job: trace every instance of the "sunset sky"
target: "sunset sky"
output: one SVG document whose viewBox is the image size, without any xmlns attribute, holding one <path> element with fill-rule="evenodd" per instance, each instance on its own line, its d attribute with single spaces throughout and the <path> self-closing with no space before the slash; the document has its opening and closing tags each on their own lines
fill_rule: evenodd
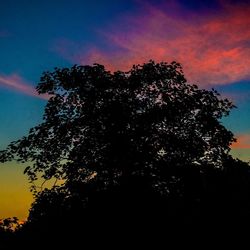
<svg viewBox="0 0 250 250">
<path fill-rule="evenodd" d="M 233 131 L 238 141 L 232 148 L 232 154 L 243 160 L 250 161 L 250 1 L 204 0 L 197 1 L 177 0 L 90 0 L 0 0 L 0 148 L 4 149 L 10 142 L 17 139 L 26 134 L 31 127 L 41 122 L 44 106 L 47 100 L 46 96 L 38 96 L 34 89 L 43 71 L 51 70 L 55 67 L 64 67 L 76 64 L 91 64 L 96 62 L 104 65 L 110 70 L 127 70 L 134 64 L 142 63 L 152 59 L 156 61 L 177 61 L 182 64 L 188 81 L 207 89 L 216 88 L 223 96 L 231 98 L 237 107 L 228 118 L 223 120 L 224 126 Z M 22 219 L 26 218 L 32 198 L 28 188 L 29 184 L 23 173 L 24 166 L 15 162 L 0 165 L 0 219 L 5 217 L 16 216 Z"/>
</svg>

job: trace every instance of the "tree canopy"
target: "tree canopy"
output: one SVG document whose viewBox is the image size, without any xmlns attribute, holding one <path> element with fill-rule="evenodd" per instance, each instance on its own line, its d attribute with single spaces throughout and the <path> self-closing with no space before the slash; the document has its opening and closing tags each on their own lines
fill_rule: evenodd
<svg viewBox="0 0 250 250">
<path fill-rule="evenodd" d="M 170 185 L 178 180 L 173 171 L 181 166 L 210 166 L 214 168 L 221 168 L 223 159 L 227 156 L 231 144 L 234 140 L 233 134 L 224 127 L 220 120 L 223 116 L 227 116 L 234 106 L 229 100 L 221 98 L 218 91 L 201 89 L 194 85 L 188 84 L 184 76 L 181 65 L 175 62 L 170 63 L 150 61 L 142 65 L 137 65 L 127 72 L 117 71 L 112 73 L 99 64 L 91 66 L 80 66 L 76 65 L 70 68 L 56 68 L 51 72 L 45 72 L 42 76 L 37 88 L 38 93 L 51 95 L 45 108 L 43 122 L 30 130 L 28 135 L 10 144 L 6 150 L 0 152 L 0 160 L 3 162 L 15 159 L 22 162 L 29 162 L 30 166 L 24 170 L 32 183 L 39 177 L 48 180 L 53 178 L 65 181 L 64 185 L 70 188 L 93 179 L 105 185 L 113 185 L 118 182 L 121 177 L 137 175 L 148 178 L 153 187 L 163 192 L 169 192 Z"/>
<path fill-rule="evenodd" d="M 135 65 L 128 71 L 108 72 L 102 65 L 82 66 L 76 65 L 70 68 L 56 68 L 51 72 L 44 72 L 37 87 L 38 93 L 51 95 L 46 105 L 42 123 L 29 130 L 28 135 L 12 143 L 4 150 L 0 152 L 0 162 L 15 160 L 31 164 L 25 170 L 31 183 L 35 196 L 29 212 L 28 220 L 13 234 L 9 228 L 15 227 L 16 218 L 3 221 L 0 237 L 9 240 L 49 242 L 83 242 L 102 238 L 111 242 L 115 239 L 124 240 L 124 235 L 129 242 L 140 241 L 140 244 L 148 239 L 158 239 L 161 234 L 165 245 L 167 235 L 169 240 L 172 232 L 185 235 L 192 227 L 199 230 L 190 233 L 197 238 L 197 233 L 204 233 L 204 228 L 215 232 L 217 228 L 231 229 L 250 224 L 250 171 L 249 164 L 233 158 L 229 153 L 231 144 L 235 141 L 232 133 L 223 126 L 221 119 L 227 115 L 234 106 L 229 100 L 222 98 L 216 90 L 206 90 L 194 85 L 187 83 L 180 64 L 174 62 L 170 63 L 150 61 L 142 65 Z M 36 189 L 36 179 L 44 181 L 53 180 L 55 184 L 50 188 Z"/>
</svg>

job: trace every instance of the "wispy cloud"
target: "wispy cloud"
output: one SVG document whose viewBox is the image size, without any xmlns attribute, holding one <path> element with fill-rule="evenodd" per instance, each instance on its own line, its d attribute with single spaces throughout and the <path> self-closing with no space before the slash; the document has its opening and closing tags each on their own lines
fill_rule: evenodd
<svg viewBox="0 0 250 250">
<path fill-rule="evenodd" d="M 109 51 L 94 46 L 87 51 L 77 51 L 70 59 L 83 64 L 96 62 L 105 64 L 111 70 L 119 69 L 124 70 L 129 69 L 133 64 L 142 63 L 150 59 L 169 61 L 175 60 L 182 63 L 188 80 L 202 85 L 217 84 L 226 84 L 246 79 L 250 79 L 250 72 L 249 68 L 250 62 L 250 6 L 235 5 L 233 6 L 223 3 L 220 10 L 216 12 L 208 12 L 200 13 L 187 10 L 181 6 L 170 1 L 172 5 L 160 6 L 153 6 L 148 4 L 142 5 L 142 10 L 134 15 L 123 17 L 105 30 L 100 32 L 102 38 L 106 40 Z M 62 51 L 65 57 L 66 52 L 65 47 Z"/>
<path fill-rule="evenodd" d="M 9 75 L 0 75 L 0 86 L 9 88 L 10 89 L 20 92 L 27 95 L 32 96 L 43 99 L 47 99 L 49 98 L 48 95 L 38 95 L 38 94 L 33 86 L 30 85 L 23 79 L 17 74 L 13 74 Z"/>
</svg>

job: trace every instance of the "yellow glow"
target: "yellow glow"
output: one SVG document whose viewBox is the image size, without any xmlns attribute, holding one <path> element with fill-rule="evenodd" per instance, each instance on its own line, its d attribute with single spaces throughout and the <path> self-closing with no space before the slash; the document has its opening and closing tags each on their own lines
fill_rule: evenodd
<svg viewBox="0 0 250 250">
<path fill-rule="evenodd" d="M 27 177 L 23 173 L 24 168 L 24 164 L 19 164 L 15 162 L 10 162 L 8 163 L 0 163 L 0 219 L 10 217 L 17 216 L 20 220 L 24 220 L 27 218 L 29 209 L 33 199 L 31 192 L 29 190 L 29 185 Z"/>
</svg>

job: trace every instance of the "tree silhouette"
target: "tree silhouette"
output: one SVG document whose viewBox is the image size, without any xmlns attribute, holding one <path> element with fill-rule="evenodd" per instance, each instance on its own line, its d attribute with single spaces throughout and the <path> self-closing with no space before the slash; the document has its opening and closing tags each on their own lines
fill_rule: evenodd
<svg viewBox="0 0 250 250">
<path fill-rule="evenodd" d="M 48 232 L 49 224 L 53 219 L 57 226 L 63 217 L 70 221 L 79 220 L 93 222 L 93 217 L 97 221 L 109 220 L 107 214 L 121 218 L 120 211 L 127 211 L 134 222 L 145 223 L 145 218 L 141 216 L 141 211 L 155 211 L 155 214 L 167 214 L 169 219 L 180 211 L 187 213 L 193 213 L 185 204 L 199 202 L 204 193 L 209 196 L 205 189 L 210 185 L 209 173 L 222 173 L 229 161 L 235 163 L 229 155 L 230 145 L 234 141 L 233 134 L 222 125 L 220 119 L 228 114 L 234 106 L 229 100 L 221 98 L 218 92 L 201 89 L 186 82 L 181 65 L 175 62 L 169 63 L 150 61 L 142 65 L 133 66 L 129 72 L 118 71 L 113 73 L 106 70 L 103 65 L 95 64 L 91 66 L 76 66 L 61 69 L 57 68 L 52 72 L 45 72 L 36 88 L 39 94 L 48 94 L 52 96 L 46 105 L 42 123 L 30 130 L 28 135 L 10 144 L 0 155 L 0 160 L 3 162 L 15 159 L 22 162 L 31 162 L 30 166 L 25 169 L 36 195 L 35 200 L 30 211 L 29 220 L 31 224 L 43 220 L 43 226 Z M 61 185 L 55 184 L 52 189 L 45 189 L 38 193 L 34 182 L 39 178 L 46 180 L 54 179 L 63 181 Z M 22 229 L 29 231 L 29 224 Z"/>
<path fill-rule="evenodd" d="M 200 90 L 197 86 L 187 84 L 180 65 L 174 61 L 170 64 L 150 62 L 140 66 L 135 66 L 128 72 L 118 71 L 112 74 L 101 65 L 96 64 L 92 66 L 74 66 L 70 68 L 56 69 L 52 72 L 45 72 L 42 77 L 37 89 L 40 94 L 46 93 L 52 95 L 45 108 L 43 123 L 31 129 L 28 136 L 10 144 L 6 150 L 1 152 L 1 161 L 16 159 L 20 161 L 34 163 L 25 170 L 31 181 L 36 180 L 39 175 L 46 180 L 53 178 L 63 179 L 68 187 L 73 188 L 75 184 L 83 183 L 92 178 L 100 179 L 105 185 L 113 184 L 122 176 L 129 176 L 135 174 L 148 176 L 152 181 L 152 185 L 164 192 L 168 190 L 166 183 L 175 181 L 168 173 L 173 168 L 184 165 L 201 165 L 205 163 L 220 168 L 222 158 L 228 153 L 230 144 L 234 141 L 233 134 L 221 124 L 220 119 L 228 114 L 233 105 L 226 99 L 221 99 L 216 91 Z"/>
</svg>

